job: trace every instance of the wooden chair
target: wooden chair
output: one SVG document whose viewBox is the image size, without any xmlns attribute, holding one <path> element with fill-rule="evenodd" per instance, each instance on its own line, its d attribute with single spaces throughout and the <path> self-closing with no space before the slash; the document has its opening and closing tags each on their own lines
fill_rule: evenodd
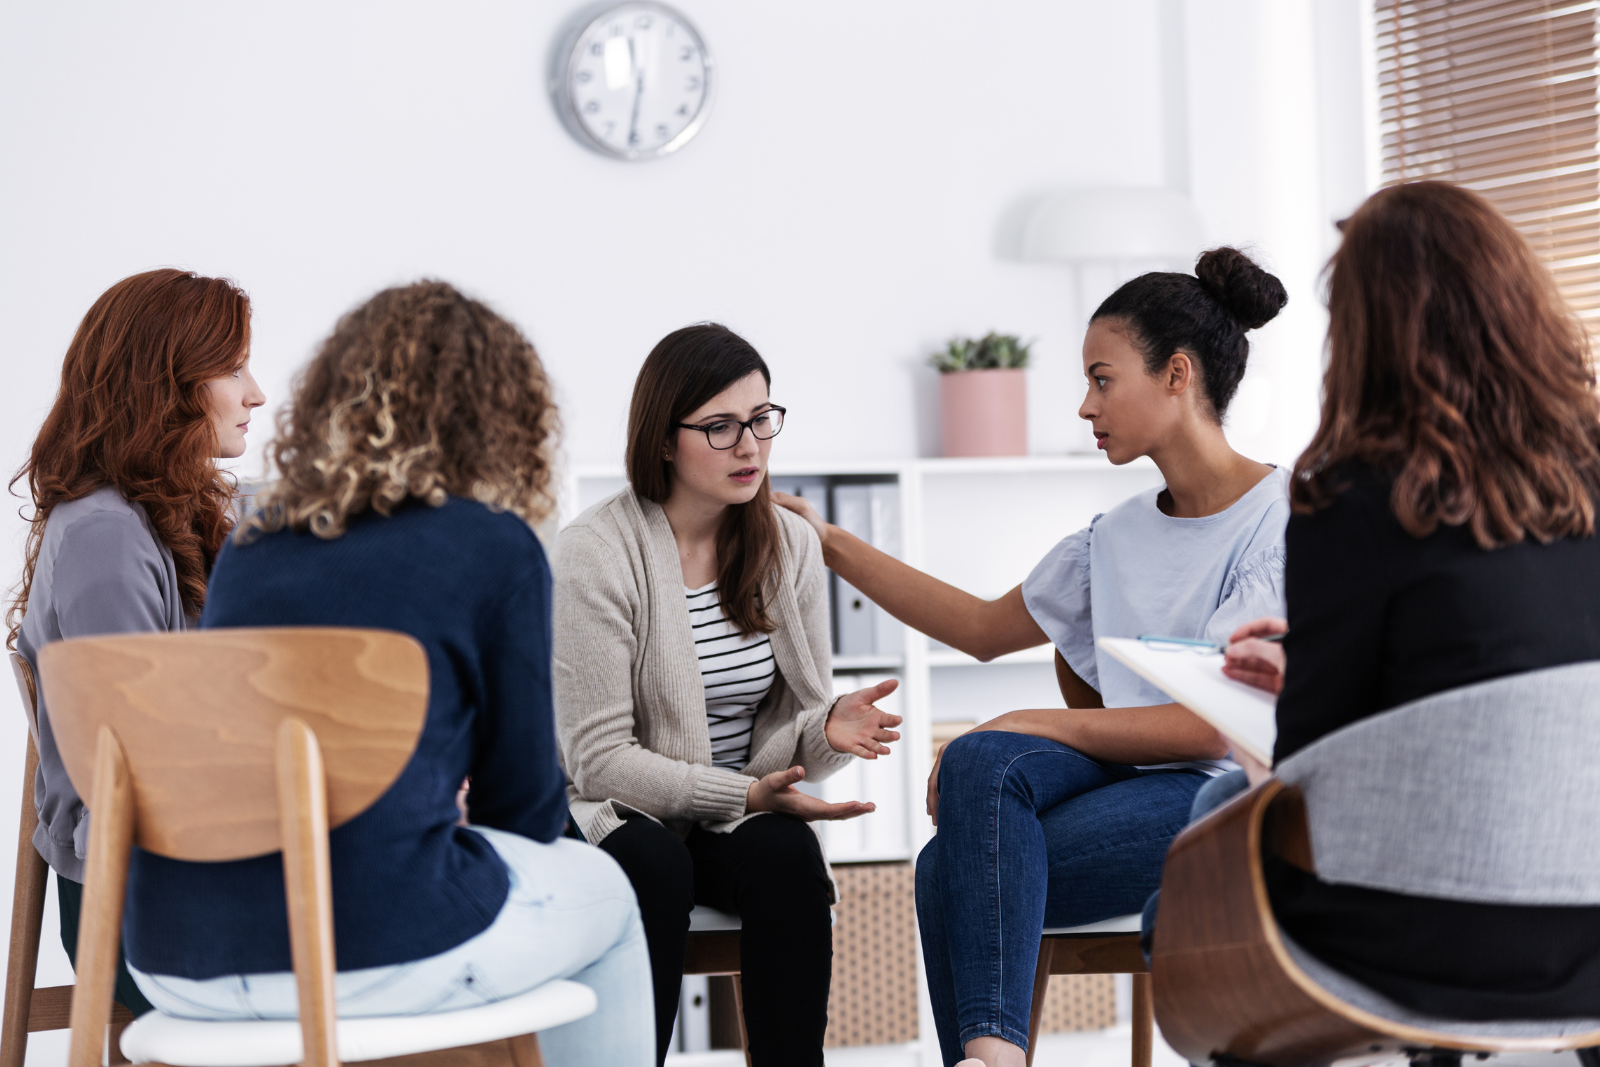
<svg viewBox="0 0 1600 1067">
<path fill-rule="evenodd" d="M 10 659 L 29 726 L 23 781 L 3 1015 L 0 1015 L 0 1067 L 23 1067 L 29 1033 L 68 1028 L 73 985 L 36 988 L 35 983 L 49 868 L 31 842 L 38 822 L 34 788 L 38 757 L 37 691 L 31 667 L 21 653 L 11 652 Z M 109 1029 L 110 1064 L 127 1063 L 119 1049 L 120 1034 L 134 1017 L 122 1004 L 114 1004 Z"/>
<path fill-rule="evenodd" d="M 283 851 L 293 965 L 299 994 L 298 1021 L 207 1022 L 148 1013 L 127 1029 L 121 1045 L 136 1063 L 262 1067 L 302 1062 L 308 1067 L 336 1067 L 343 1059 L 420 1067 L 537 1067 L 542 1064 L 535 1032 L 583 1017 L 595 1009 L 594 992 L 574 982 L 556 981 L 517 997 L 472 1009 L 414 1017 L 336 1019 L 328 832 L 366 810 L 390 787 L 410 759 L 426 717 L 428 680 L 424 650 L 408 636 L 372 630 L 282 628 L 80 638 L 51 644 L 41 652 L 41 674 L 55 736 L 70 777 L 93 813 L 72 1020 L 70 1067 L 97 1067 L 109 1008 L 131 846 L 186 861 L 227 861 Z"/>
<path fill-rule="evenodd" d="M 1263 871 L 1263 852 L 1330 882 L 1426 898 L 1555 907 L 1600 905 L 1600 798 L 1593 769 L 1600 760 L 1600 663 L 1584 662 L 1512 675 L 1435 694 L 1353 723 L 1319 739 L 1277 764 L 1275 777 L 1217 809 L 1179 835 L 1168 854 L 1152 954 L 1156 1014 L 1168 1043 L 1193 1062 L 1227 1061 L 1290 1067 L 1403 1054 L 1431 1067 L 1460 1060 L 1461 1054 L 1582 1049 L 1600 1044 L 1600 1009 L 1587 1018 L 1473 1021 L 1437 1017 L 1411 1009 L 1326 964 L 1296 943 L 1275 921 Z"/>
<path fill-rule="evenodd" d="M 689 935 L 686 943 L 684 969 L 684 975 L 727 976 L 734 978 L 732 985 L 740 1048 L 749 1067 L 750 1061 L 747 1033 L 744 1022 L 740 976 L 740 933 L 742 926 L 739 916 L 698 904 L 691 913 Z"/>
<path fill-rule="evenodd" d="M 1030 1013 L 1027 1063 L 1032 1067 L 1050 975 L 1128 974 L 1132 975 L 1132 1040 L 1131 1067 L 1151 1067 L 1154 1023 L 1149 970 L 1139 943 L 1141 915 L 1136 913 L 1078 927 L 1044 929 L 1041 939 Z M 1067 706 L 1073 708 L 1103 708 L 1102 696 L 1071 669 L 1057 649 L 1052 657 L 1059 689 Z M 949 734 L 936 739 L 944 744 L 960 734 Z"/>
<path fill-rule="evenodd" d="M 1262 859 L 1264 849 L 1307 871 L 1315 871 L 1303 800 L 1299 791 L 1274 778 L 1220 808 L 1179 836 L 1168 856 L 1154 946 L 1155 1011 L 1167 1042 L 1191 1061 L 1300 1067 L 1356 1057 L 1371 1060 L 1409 1054 L 1414 1063 L 1459 1063 L 1461 1052 L 1494 1053 L 1583 1049 L 1600 1043 L 1600 1021 L 1505 1024 L 1429 1020 L 1401 1021 L 1377 1012 L 1361 988 L 1289 942 L 1276 925 L 1267 895 Z"/>
<path fill-rule="evenodd" d="M 1031 1067 L 1037 1045 L 1049 977 L 1054 975 L 1130 974 L 1132 978 L 1132 1067 L 1150 1067 L 1152 1061 L 1154 1021 L 1149 970 L 1139 942 L 1141 916 L 1136 913 L 1093 924 L 1067 928 L 1046 928 L 1041 938 L 1030 1016 L 1027 1062 Z"/>
</svg>

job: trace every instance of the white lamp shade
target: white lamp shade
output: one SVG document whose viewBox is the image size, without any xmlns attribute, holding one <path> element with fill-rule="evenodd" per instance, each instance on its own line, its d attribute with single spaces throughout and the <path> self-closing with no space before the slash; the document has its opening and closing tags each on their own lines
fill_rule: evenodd
<svg viewBox="0 0 1600 1067">
<path fill-rule="evenodd" d="M 1053 194 L 1038 205 L 1030 215 L 1023 232 L 1022 253 L 1025 260 L 1078 262 L 1099 261 L 1166 260 L 1187 264 L 1202 248 L 1205 234 L 1192 202 L 1181 193 L 1162 188 L 1107 188 L 1077 190 Z"/>
</svg>

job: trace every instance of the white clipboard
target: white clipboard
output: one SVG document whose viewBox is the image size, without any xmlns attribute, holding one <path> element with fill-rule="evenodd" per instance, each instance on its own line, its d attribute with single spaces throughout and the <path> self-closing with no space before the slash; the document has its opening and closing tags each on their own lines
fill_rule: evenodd
<svg viewBox="0 0 1600 1067">
<path fill-rule="evenodd" d="M 1229 678 L 1222 673 L 1223 653 L 1147 643 L 1136 638 L 1098 638 L 1098 647 L 1217 729 L 1236 747 L 1270 768 L 1276 735 L 1275 696 Z"/>
</svg>

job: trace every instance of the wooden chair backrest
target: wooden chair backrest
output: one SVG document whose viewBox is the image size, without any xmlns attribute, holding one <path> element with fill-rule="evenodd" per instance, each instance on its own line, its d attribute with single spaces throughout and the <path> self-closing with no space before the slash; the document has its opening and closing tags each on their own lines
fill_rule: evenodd
<svg viewBox="0 0 1600 1067">
<path fill-rule="evenodd" d="M 29 661 L 20 652 L 12 651 L 9 658 L 22 702 L 31 738 L 37 747 L 39 737 L 37 710 L 37 698 L 38 694 L 35 676 Z"/>
<path fill-rule="evenodd" d="M 337 827 L 370 807 L 400 775 L 416 747 L 427 711 L 428 667 L 422 647 L 409 636 L 386 631 L 328 628 L 211 629 L 177 634 L 134 634 L 71 639 L 48 645 L 40 654 L 41 677 L 55 740 L 79 796 L 94 797 L 96 741 L 102 727 L 109 727 L 122 747 L 132 781 L 135 843 L 149 851 L 179 860 L 216 861 L 243 859 L 281 850 L 278 770 L 279 727 L 286 719 L 301 719 L 316 737 L 325 768 L 329 827 Z"/>
</svg>

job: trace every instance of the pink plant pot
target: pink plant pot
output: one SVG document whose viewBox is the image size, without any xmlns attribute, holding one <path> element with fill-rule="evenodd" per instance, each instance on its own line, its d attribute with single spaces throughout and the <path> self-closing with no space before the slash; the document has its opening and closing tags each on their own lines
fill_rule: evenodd
<svg viewBox="0 0 1600 1067">
<path fill-rule="evenodd" d="M 944 456 L 1014 456 L 1027 454 L 1026 370 L 1021 369 L 985 369 L 940 374 L 942 448 Z"/>
</svg>

